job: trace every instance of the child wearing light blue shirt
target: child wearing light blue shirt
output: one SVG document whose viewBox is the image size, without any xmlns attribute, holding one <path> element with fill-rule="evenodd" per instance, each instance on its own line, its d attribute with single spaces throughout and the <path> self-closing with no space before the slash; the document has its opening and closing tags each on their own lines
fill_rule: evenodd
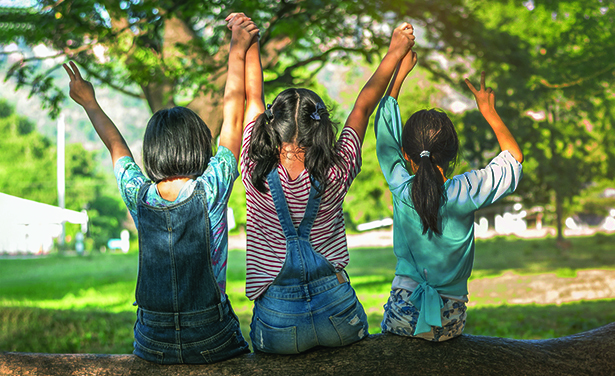
<svg viewBox="0 0 615 376">
<path fill-rule="evenodd" d="M 474 255 L 474 214 L 476 210 L 494 203 L 515 190 L 522 176 L 523 155 L 512 135 L 495 111 L 493 90 L 485 87 L 484 71 L 481 77 L 481 89 L 477 90 L 466 80 L 468 86 L 475 96 L 479 109 L 494 131 L 503 151 L 483 169 L 468 172 L 448 179 L 446 173 L 454 163 L 458 150 L 458 139 L 453 124 L 444 112 L 433 110 L 422 110 L 413 114 L 403 128 L 398 104 L 396 100 L 403 80 L 416 64 L 416 53 L 410 51 L 399 65 L 386 96 L 381 101 L 376 118 L 377 153 L 381 168 L 393 195 L 394 213 L 394 252 L 398 259 L 391 294 L 385 308 L 381 331 L 435 341 L 443 341 L 460 335 L 465 325 L 467 294 L 467 280 L 471 274 Z"/>
</svg>

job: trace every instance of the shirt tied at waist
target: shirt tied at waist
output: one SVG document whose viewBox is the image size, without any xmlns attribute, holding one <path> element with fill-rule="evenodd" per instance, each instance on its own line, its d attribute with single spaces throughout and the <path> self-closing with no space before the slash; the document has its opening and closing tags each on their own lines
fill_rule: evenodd
<svg viewBox="0 0 615 376">
<path fill-rule="evenodd" d="M 414 335 L 431 331 L 431 326 L 442 327 L 441 314 L 441 310 L 443 306 L 443 302 L 437 290 L 433 287 L 429 285 L 427 281 L 422 282 L 415 288 L 410 297 L 412 304 L 420 309 L 417 324 L 415 330 Z"/>
</svg>

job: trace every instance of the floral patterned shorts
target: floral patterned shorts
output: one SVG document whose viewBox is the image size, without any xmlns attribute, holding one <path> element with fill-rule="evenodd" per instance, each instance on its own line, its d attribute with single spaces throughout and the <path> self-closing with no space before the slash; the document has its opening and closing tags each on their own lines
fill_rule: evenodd
<svg viewBox="0 0 615 376">
<path fill-rule="evenodd" d="M 436 342 L 444 341 L 461 335 L 465 326 L 466 318 L 466 306 L 464 302 L 443 298 L 443 308 L 441 309 L 442 327 L 432 326 L 430 332 L 413 335 L 416 327 L 419 314 L 419 310 L 411 303 L 410 298 L 411 292 L 403 289 L 397 289 L 392 291 L 388 301 L 384 306 L 384 316 L 381 324 L 382 332 L 418 338 Z"/>
</svg>

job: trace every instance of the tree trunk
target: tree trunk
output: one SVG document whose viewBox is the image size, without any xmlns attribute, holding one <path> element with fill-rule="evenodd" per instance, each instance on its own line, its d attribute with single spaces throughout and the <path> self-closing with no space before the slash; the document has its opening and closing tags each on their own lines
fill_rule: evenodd
<svg viewBox="0 0 615 376">
<path fill-rule="evenodd" d="M 615 375 L 615 322 L 598 329 L 557 339 L 537 340 L 522 340 L 466 335 L 441 343 L 435 343 L 388 334 L 373 335 L 355 344 L 338 348 L 322 348 L 298 355 L 273 355 L 261 353 L 248 354 L 210 365 L 176 365 L 162 366 L 145 361 L 133 355 L 59 354 L 0 353 L 0 374 L 8 376 L 21 375 L 146 375 L 154 376 L 173 375 L 277 375 L 285 376 L 304 375 L 430 375 L 434 374 L 475 375 Z"/>
<path fill-rule="evenodd" d="M 560 193 L 559 193 L 556 188 L 555 193 L 556 218 L 557 232 L 557 240 L 558 244 L 564 242 L 563 229 L 563 200 Z"/>
</svg>

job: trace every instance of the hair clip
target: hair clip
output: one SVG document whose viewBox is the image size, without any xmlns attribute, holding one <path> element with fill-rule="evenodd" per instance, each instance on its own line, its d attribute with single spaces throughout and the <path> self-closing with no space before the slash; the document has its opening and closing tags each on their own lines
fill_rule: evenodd
<svg viewBox="0 0 615 376">
<path fill-rule="evenodd" d="M 310 117 L 315 120 L 321 120 L 321 116 L 320 115 L 324 114 L 326 112 L 326 108 L 324 104 L 321 102 L 317 102 L 315 106 L 315 110 L 314 112 L 310 114 Z"/>
<path fill-rule="evenodd" d="M 267 108 L 264 113 L 266 117 L 267 121 L 268 122 L 270 122 L 272 119 L 273 121 L 273 113 L 271 110 L 272 105 L 271 104 L 267 104 Z"/>
<path fill-rule="evenodd" d="M 420 155 L 421 159 L 423 157 L 430 157 L 430 152 L 426 150 L 425 150 L 421 152 Z"/>
</svg>

